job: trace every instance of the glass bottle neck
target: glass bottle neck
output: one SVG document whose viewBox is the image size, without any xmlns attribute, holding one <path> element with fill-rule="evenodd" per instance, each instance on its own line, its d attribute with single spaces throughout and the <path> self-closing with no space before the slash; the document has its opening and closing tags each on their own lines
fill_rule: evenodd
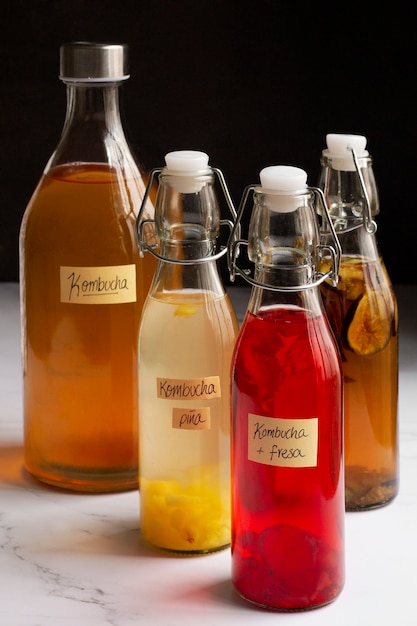
<svg viewBox="0 0 417 626">
<path fill-rule="evenodd" d="M 312 194 L 308 192 L 301 194 L 275 196 L 265 193 L 255 193 L 254 197 L 255 201 L 249 228 L 248 245 L 248 259 L 254 263 L 254 281 L 267 289 L 269 285 L 278 288 L 269 290 L 276 294 L 282 293 L 279 288 L 290 288 L 295 289 L 311 285 L 317 280 L 320 241 L 318 224 L 312 202 Z"/>
<path fill-rule="evenodd" d="M 315 279 L 316 265 L 312 258 L 304 258 L 302 264 L 293 265 L 279 264 L 272 266 L 255 266 L 254 279 L 263 285 L 270 285 L 277 288 L 278 293 L 279 287 L 286 288 L 295 288 L 304 286 L 312 283 Z M 276 291 L 271 289 L 270 291 Z"/>
<path fill-rule="evenodd" d="M 160 239 L 160 255 L 169 261 L 170 259 L 180 261 L 198 261 L 214 255 L 215 253 L 216 242 L 211 240 L 199 241 L 180 241 Z"/>
<path fill-rule="evenodd" d="M 279 291 L 255 286 L 252 288 L 247 309 L 253 314 L 258 315 L 261 309 L 273 307 L 296 307 L 304 310 L 315 316 L 323 315 L 323 307 L 319 289 L 317 286 L 291 291 Z M 255 271 L 255 278 L 260 282 L 272 285 L 274 277 L 257 271 Z M 282 287 L 283 277 L 277 276 L 277 285 Z"/>
<path fill-rule="evenodd" d="M 369 157 L 359 159 L 358 164 L 360 168 L 358 172 L 353 166 L 351 170 L 339 169 L 335 167 L 332 159 L 328 157 L 322 157 L 319 185 L 325 195 L 335 230 L 339 233 L 360 226 L 364 223 L 370 208 L 370 214 L 372 218 L 379 214 L 379 198 L 372 166 L 372 161 Z M 367 202 L 362 184 L 364 185 L 368 198 L 369 208 Z"/>
<path fill-rule="evenodd" d="M 348 229 L 341 229 L 337 231 L 338 237 L 342 251 L 342 256 L 359 257 L 365 258 L 371 261 L 376 261 L 380 258 L 380 254 L 377 241 L 376 235 L 368 232 L 365 227 L 361 219 L 355 226 Z M 327 236 L 324 236 L 324 243 L 326 243 Z"/>
<path fill-rule="evenodd" d="M 211 296 L 222 297 L 225 293 L 215 260 L 205 260 L 204 262 L 185 264 L 166 261 L 159 261 L 152 286 L 150 292 L 152 294 L 158 293 L 177 292 L 187 290 L 210 293 Z M 181 251 L 177 246 L 177 252 L 181 257 Z"/>
<path fill-rule="evenodd" d="M 47 166 L 47 170 L 58 165 L 85 162 L 105 163 L 118 168 L 132 167 L 130 149 L 127 144 L 120 116 L 119 95 L 120 83 L 67 83 L 67 106 L 64 126 L 59 143 Z"/>
</svg>

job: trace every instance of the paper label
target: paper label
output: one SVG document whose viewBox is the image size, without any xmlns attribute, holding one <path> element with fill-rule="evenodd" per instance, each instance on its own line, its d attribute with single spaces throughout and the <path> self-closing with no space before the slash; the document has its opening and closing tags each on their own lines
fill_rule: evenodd
<svg viewBox="0 0 417 626">
<path fill-rule="evenodd" d="M 301 419 L 274 418 L 248 414 L 248 459 L 262 464 L 283 467 L 317 467 L 318 435 L 318 417 Z"/>
<path fill-rule="evenodd" d="M 136 268 L 135 264 L 116 266 L 84 267 L 76 267 L 60 266 L 60 301 L 64 303 L 83 304 L 104 304 L 136 302 Z"/>
<path fill-rule="evenodd" d="M 157 397 L 161 399 L 180 400 L 192 400 L 213 399 L 221 397 L 220 379 L 219 375 L 197 379 L 179 379 L 157 378 Z"/>
<path fill-rule="evenodd" d="M 210 430 L 211 425 L 210 418 L 210 407 L 197 408 L 199 409 L 191 408 L 174 408 L 172 414 L 172 427 L 177 429 L 188 430 Z"/>
</svg>

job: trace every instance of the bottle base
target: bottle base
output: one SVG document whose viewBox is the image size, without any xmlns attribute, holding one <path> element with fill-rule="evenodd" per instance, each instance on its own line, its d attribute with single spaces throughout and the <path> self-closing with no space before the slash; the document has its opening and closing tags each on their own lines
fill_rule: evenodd
<svg viewBox="0 0 417 626">
<path fill-rule="evenodd" d="M 147 546 L 151 548 L 160 552 L 174 556 L 187 558 L 188 557 L 195 557 L 204 556 L 230 549 L 230 543 L 225 544 L 217 547 L 212 547 L 204 549 L 184 550 L 174 549 L 153 544 L 143 538 Z"/>
<path fill-rule="evenodd" d="M 377 509 L 382 508 L 389 505 L 397 497 L 398 493 L 397 492 L 388 498 L 378 502 L 373 502 L 366 504 L 362 504 L 346 502 L 345 506 L 345 512 L 364 512 Z"/>
<path fill-rule="evenodd" d="M 345 470 L 345 510 L 349 512 L 370 510 L 383 507 L 393 501 L 398 494 L 398 480 L 387 473 L 367 470 L 367 468 L 360 466 L 348 466 Z"/>
<path fill-rule="evenodd" d="M 40 483 L 64 490 L 77 492 L 92 493 L 111 493 L 138 490 L 139 486 L 137 471 L 127 473 L 123 476 L 119 473 L 115 472 L 109 473 L 100 472 L 92 473 L 86 473 L 72 469 L 67 470 L 61 467 L 59 473 L 56 469 L 43 472 L 33 470 L 25 466 L 26 470 L 30 476 Z"/>
<path fill-rule="evenodd" d="M 315 604 L 307 606 L 297 606 L 291 607 L 279 606 L 275 606 L 271 604 L 262 603 L 246 597 L 235 588 L 236 592 L 242 599 L 251 604 L 258 607 L 272 612 L 281 613 L 289 613 L 306 612 L 316 610 L 333 603 L 339 596 L 341 594 L 338 594 L 331 598 L 325 601 Z"/>
</svg>

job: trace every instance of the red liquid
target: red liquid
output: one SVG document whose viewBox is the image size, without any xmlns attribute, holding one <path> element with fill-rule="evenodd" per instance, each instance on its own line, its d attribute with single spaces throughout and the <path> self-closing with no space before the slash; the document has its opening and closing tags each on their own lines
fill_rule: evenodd
<svg viewBox="0 0 417 626">
<path fill-rule="evenodd" d="M 338 596 L 344 586 L 344 499 L 341 371 L 339 356 L 325 316 L 310 317 L 304 310 L 274 307 L 258 311 L 257 316 L 247 313 L 236 344 L 232 375 L 232 579 L 239 595 L 259 605 L 282 610 L 301 610 L 326 604 Z M 248 413 L 273 418 L 303 419 L 318 417 L 317 465 L 312 467 L 282 467 L 248 460 Z"/>
</svg>

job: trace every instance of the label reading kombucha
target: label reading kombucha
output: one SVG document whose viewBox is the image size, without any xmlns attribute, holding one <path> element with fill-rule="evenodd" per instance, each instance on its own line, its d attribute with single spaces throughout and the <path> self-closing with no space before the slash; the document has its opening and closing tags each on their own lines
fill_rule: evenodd
<svg viewBox="0 0 417 626">
<path fill-rule="evenodd" d="M 60 301 L 64 303 L 85 304 L 104 304 L 136 302 L 136 267 L 134 263 L 129 265 L 92 267 L 74 267 L 60 266 Z"/>
<path fill-rule="evenodd" d="M 196 409 L 192 408 L 174 408 L 172 414 L 172 427 L 177 429 L 188 430 L 210 430 L 211 425 L 210 418 L 210 407 L 205 407 Z"/>
<path fill-rule="evenodd" d="M 157 378 L 157 397 L 161 399 L 180 400 L 196 400 L 220 398 L 221 396 L 220 380 L 219 376 L 212 376 L 198 379 L 179 379 Z"/>
<path fill-rule="evenodd" d="M 248 459 L 262 464 L 283 467 L 315 467 L 317 463 L 318 437 L 318 418 L 295 419 L 279 418 L 273 418 L 249 414 L 248 419 Z"/>
</svg>

